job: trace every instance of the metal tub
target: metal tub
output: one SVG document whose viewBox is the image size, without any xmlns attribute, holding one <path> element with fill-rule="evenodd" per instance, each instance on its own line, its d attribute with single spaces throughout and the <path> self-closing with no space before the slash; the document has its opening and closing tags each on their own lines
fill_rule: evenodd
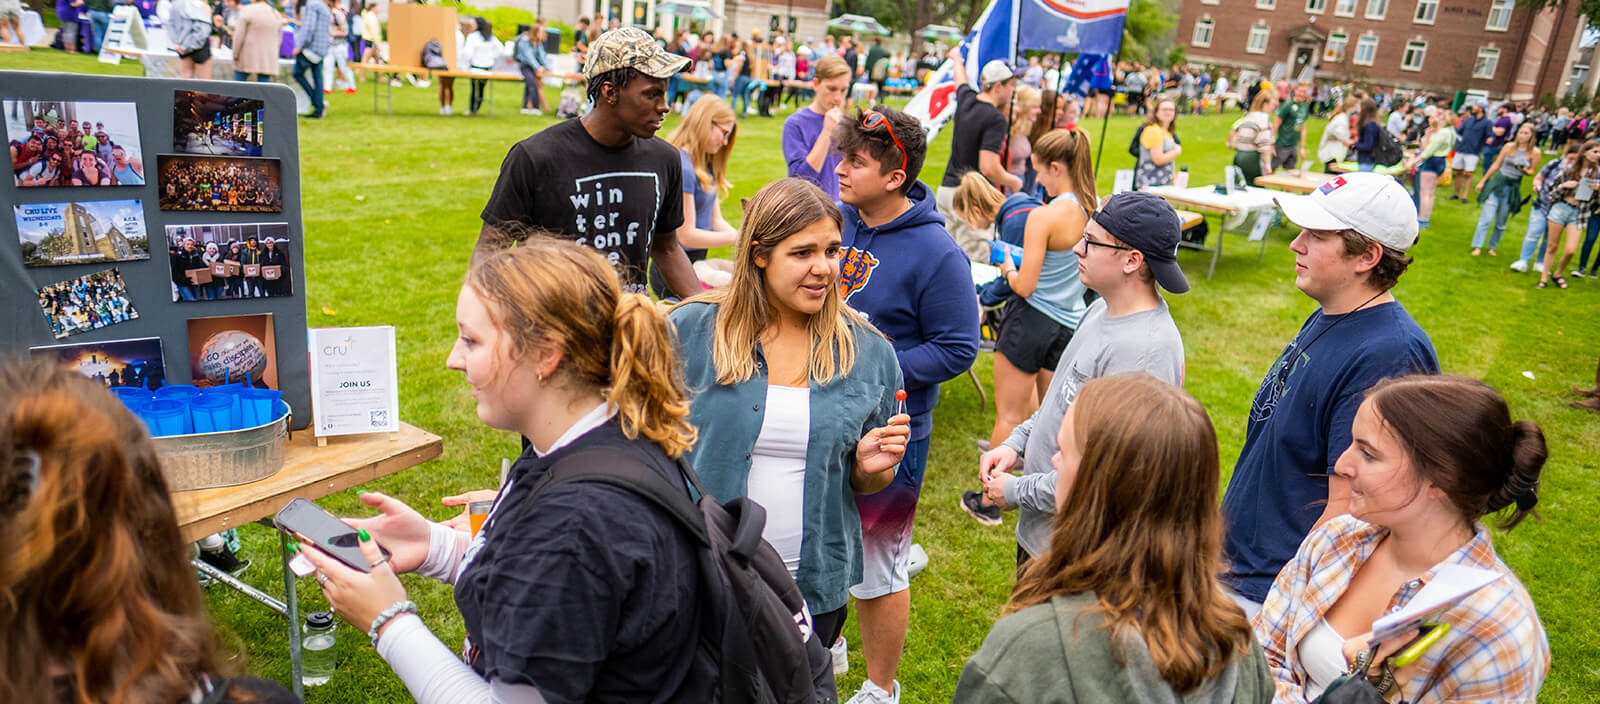
<svg viewBox="0 0 1600 704">
<path fill-rule="evenodd" d="M 170 492 L 245 484 L 269 477 L 282 469 L 288 440 L 289 407 L 280 400 L 280 412 L 284 414 L 277 420 L 257 427 L 230 431 L 153 438 Z"/>
</svg>

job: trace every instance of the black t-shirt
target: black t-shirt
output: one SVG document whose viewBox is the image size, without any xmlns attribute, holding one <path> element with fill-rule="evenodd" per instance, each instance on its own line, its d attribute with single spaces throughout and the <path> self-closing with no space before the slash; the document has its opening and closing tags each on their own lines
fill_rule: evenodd
<svg viewBox="0 0 1600 704">
<path fill-rule="evenodd" d="M 480 217 L 486 224 L 521 223 L 598 249 L 616 267 L 627 290 L 644 293 L 652 235 L 673 234 L 683 222 L 681 159 L 678 150 L 659 138 L 633 139 L 622 147 L 607 147 L 595 141 L 578 119 L 568 119 L 514 144 L 503 161 L 499 178 Z"/>
<path fill-rule="evenodd" d="M 1006 116 L 994 106 L 978 99 L 979 95 L 970 85 L 964 84 L 957 88 L 957 109 L 955 114 L 950 157 L 940 186 L 954 187 L 959 185 L 961 177 L 965 172 L 979 169 L 979 155 L 981 151 L 989 151 L 999 155 L 1006 139 L 1008 128 Z"/>
<path fill-rule="evenodd" d="M 657 471 L 677 477 L 674 463 L 648 439 L 627 440 L 614 418 L 543 458 L 526 450 L 508 474 L 508 487 L 482 530 L 483 544 L 456 582 L 455 595 L 471 643 L 470 663 L 481 676 L 512 684 L 534 684 L 549 702 L 711 702 L 714 673 L 698 647 L 701 618 L 696 541 L 669 515 L 646 499 L 624 488 L 596 482 L 575 482 L 553 487 L 530 499 L 533 486 L 559 459 L 589 448 L 606 447 L 636 458 Z"/>
</svg>

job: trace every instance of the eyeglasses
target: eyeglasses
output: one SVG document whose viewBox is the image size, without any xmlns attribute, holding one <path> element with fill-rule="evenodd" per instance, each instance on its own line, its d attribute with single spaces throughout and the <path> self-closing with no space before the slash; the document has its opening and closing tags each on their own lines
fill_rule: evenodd
<svg viewBox="0 0 1600 704">
<path fill-rule="evenodd" d="M 1096 241 L 1085 235 L 1082 241 L 1087 245 L 1097 246 L 1117 250 L 1132 251 L 1137 248 L 1105 242 Z"/>
<path fill-rule="evenodd" d="M 861 115 L 861 125 L 868 130 L 874 130 L 881 126 L 887 129 L 893 141 L 902 153 L 902 163 L 901 170 L 906 171 L 908 164 L 908 153 L 895 134 L 889 121 L 882 113 L 874 110 L 864 110 Z"/>
</svg>

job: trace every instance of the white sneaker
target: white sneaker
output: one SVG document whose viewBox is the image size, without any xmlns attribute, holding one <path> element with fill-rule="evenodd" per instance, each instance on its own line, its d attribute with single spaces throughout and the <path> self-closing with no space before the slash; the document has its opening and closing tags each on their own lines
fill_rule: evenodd
<svg viewBox="0 0 1600 704">
<path fill-rule="evenodd" d="M 519 111 L 523 115 L 531 115 L 535 114 L 534 110 L 530 108 L 524 108 Z"/>
<path fill-rule="evenodd" d="M 390 87 L 402 87 L 404 84 L 398 79 L 390 79 Z"/>
<path fill-rule="evenodd" d="M 447 116 L 452 114 L 452 110 L 451 106 L 447 105 L 445 106 L 441 106 L 439 113 L 443 115 Z"/>
<path fill-rule="evenodd" d="M 1538 260 L 1533 265 L 1533 271 L 1542 273 L 1544 270 L 1544 265 L 1542 260 Z"/>
<path fill-rule="evenodd" d="M 929 556 L 921 545 L 914 542 L 910 549 L 908 556 L 907 569 L 909 577 L 914 577 L 926 568 L 929 562 Z"/>
<path fill-rule="evenodd" d="M 901 689 L 897 679 L 894 683 L 894 688 L 892 693 L 884 690 L 869 679 L 865 681 L 860 689 L 845 704 L 899 704 Z"/>
<path fill-rule="evenodd" d="M 836 678 L 848 673 L 849 667 L 847 643 L 845 638 L 841 636 L 830 648 L 833 672 Z"/>
<path fill-rule="evenodd" d="M 757 114 L 756 108 L 752 106 L 747 106 L 745 113 L 747 115 L 753 115 Z"/>
<path fill-rule="evenodd" d="M 1524 260 L 1517 260 L 1510 265 L 1510 269 L 1519 272 L 1526 272 L 1528 269 L 1528 262 Z"/>
<path fill-rule="evenodd" d="M 544 112 L 540 109 L 536 108 L 531 109 L 531 114 L 535 116 L 543 116 Z"/>
</svg>

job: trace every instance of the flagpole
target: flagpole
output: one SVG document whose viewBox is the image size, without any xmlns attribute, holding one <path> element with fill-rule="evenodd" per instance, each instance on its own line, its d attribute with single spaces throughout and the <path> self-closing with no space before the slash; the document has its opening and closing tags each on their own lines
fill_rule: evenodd
<svg viewBox="0 0 1600 704">
<path fill-rule="evenodd" d="M 1098 141 L 1098 145 L 1094 163 L 1094 174 L 1097 180 L 1103 152 L 1103 148 L 1108 125 L 1109 117 L 1114 101 L 1108 97 L 1105 114 L 1103 115 L 1102 128 Z M 1115 65 L 1120 62 L 1120 55 L 1122 44 L 1119 40 L 1118 49 L 1112 61 L 1108 67 L 1108 75 L 1112 80 L 1113 86 L 1111 90 L 1115 91 L 1115 81 L 1114 77 Z"/>
</svg>

